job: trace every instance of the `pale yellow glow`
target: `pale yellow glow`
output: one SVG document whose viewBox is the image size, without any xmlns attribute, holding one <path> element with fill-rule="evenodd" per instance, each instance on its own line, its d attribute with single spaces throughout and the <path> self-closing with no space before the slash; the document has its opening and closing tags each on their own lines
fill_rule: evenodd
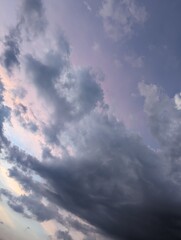
<svg viewBox="0 0 181 240">
<path fill-rule="evenodd" d="M 9 226 L 13 228 L 15 228 L 15 226 L 14 222 L 13 222 L 11 217 L 3 206 L 3 205 L 0 204 L 0 214 L 1 218 L 3 221 L 5 223 Z"/>
<path fill-rule="evenodd" d="M 54 235 L 55 233 L 58 229 L 58 224 L 55 222 L 57 221 L 51 220 L 43 222 L 41 224 L 43 228 L 48 235 Z"/>
<path fill-rule="evenodd" d="M 1 171 L 0 172 L 1 180 L 3 184 L 4 185 L 5 185 L 7 189 L 14 193 L 16 196 L 28 194 L 20 187 L 20 185 L 17 181 L 12 178 L 8 176 L 8 172 L 6 168 L 1 165 L 0 166 Z"/>
</svg>

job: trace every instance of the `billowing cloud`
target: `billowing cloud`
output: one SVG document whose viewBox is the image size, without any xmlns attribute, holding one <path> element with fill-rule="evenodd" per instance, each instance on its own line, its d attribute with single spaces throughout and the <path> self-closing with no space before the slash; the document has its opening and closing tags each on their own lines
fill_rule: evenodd
<svg viewBox="0 0 181 240">
<path fill-rule="evenodd" d="M 175 203 L 174 198 L 179 199 L 178 188 L 167 176 L 167 170 L 162 162 L 164 159 L 145 146 L 138 137 L 129 135 L 123 126 L 113 118 L 106 117 L 99 114 L 94 114 L 85 119 L 74 129 L 67 133 L 72 143 L 77 151 L 74 158 L 62 159 L 54 165 L 52 161 L 48 163 L 41 163 L 32 158 L 22 160 L 24 155 L 20 154 L 16 157 L 15 151 L 13 154 L 14 160 L 20 166 L 32 169 L 43 178 L 44 178 L 51 187 L 46 194 L 46 197 L 55 203 L 87 221 L 110 236 L 120 239 L 170 239 L 168 238 L 177 239 L 179 233 L 176 227 L 179 222 L 180 214 L 177 209 L 179 203 Z M 172 189 L 172 194 L 169 193 L 171 187 Z M 159 225 L 154 225 L 156 221 Z"/>
<path fill-rule="evenodd" d="M 8 43 L 6 38 L 2 65 L 11 73 L 13 66 L 20 66 L 9 79 L 2 81 L 1 90 L 0 121 L 1 151 L 3 160 L 8 162 L 9 177 L 15 179 L 27 194 L 15 196 L 5 188 L 0 190 L 1 196 L 6 199 L 7 205 L 17 213 L 40 222 L 55 220 L 60 228 L 55 233 L 57 239 L 73 239 L 73 230 L 81 233 L 84 239 L 95 239 L 95 234 L 104 238 L 132 240 L 163 240 L 171 239 L 176 240 L 180 238 L 181 205 L 180 184 L 180 149 L 181 137 L 180 112 L 174 101 L 167 96 L 155 85 L 139 84 L 139 90 L 145 100 L 145 111 L 148 116 L 151 129 L 160 144 L 159 152 L 151 149 L 145 144 L 139 135 L 130 133 L 120 121 L 110 113 L 104 99 L 104 94 L 98 74 L 90 68 L 73 66 L 70 56 L 71 48 L 64 34 L 50 34 L 44 39 L 47 30 L 42 1 L 33 0 L 29 1 L 23 1 L 20 20 L 19 37 Z M 120 1 L 108 0 L 103 2 L 103 6 L 100 13 L 103 18 L 106 30 L 114 39 L 126 37 L 132 34 L 135 25 L 144 23 L 147 15 L 145 8 L 137 5 L 136 1 Z M 15 119 L 24 131 L 31 131 L 34 140 L 38 138 L 41 150 L 41 157 L 37 158 L 15 146 L 5 136 L 5 121 L 13 125 Z M 33 48 L 31 40 L 32 36 L 41 42 L 41 51 L 36 50 L 37 44 Z M 9 103 L 5 94 L 11 95 Z M 135 67 L 140 67 L 140 59 Z M 128 62 L 136 59 L 127 58 Z M 13 84 L 6 84 L 14 79 Z M 9 55 L 11 60 L 5 60 Z M 18 41 L 18 45 L 12 45 Z"/>
<path fill-rule="evenodd" d="M 56 51 L 50 50 L 44 57 L 43 62 L 34 58 L 30 55 L 26 56 L 26 71 L 35 88 L 40 96 L 46 103 L 52 113 L 51 120 L 51 124 L 44 127 L 44 132 L 47 137 L 48 141 L 52 142 L 57 144 L 59 142 L 58 137 L 60 130 L 64 127 L 65 123 L 67 123 L 78 120 L 91 111 L 99 104 L 103 104 L 103 92 L 99 83 L 98 84 L 99 79 L 97 75 L 89 68 L 83 68 L 73 69 L 69 61 L 69 46 L 65 39 L 62 36 L 61 39 L 64 39 L 63 42 L 58 39 L 56 48 Z"/>
</svg>

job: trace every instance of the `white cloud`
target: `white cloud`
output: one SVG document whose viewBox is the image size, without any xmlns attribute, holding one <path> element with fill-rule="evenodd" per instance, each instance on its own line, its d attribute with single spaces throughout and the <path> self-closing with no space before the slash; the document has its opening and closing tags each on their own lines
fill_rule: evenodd
<svg viewBox="0 0 181 240">
<path fill-rule="evenodd" d="M 177 109 L 180 110 L 181 110 L 181 93 L 177 94 L 176 94 L 174 98 L 176 106 Z"/>
</svg>

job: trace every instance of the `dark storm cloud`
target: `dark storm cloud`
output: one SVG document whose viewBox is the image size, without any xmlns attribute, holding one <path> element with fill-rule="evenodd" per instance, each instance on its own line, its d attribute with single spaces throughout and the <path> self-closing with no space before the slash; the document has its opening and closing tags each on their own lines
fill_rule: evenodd
<svg viewBox="0 0 181 240">
<path fill-rule="evenodd" d="M 78 151 L 77 159 L 62 159 L 64 163 L 58 163 L 54 165 L 46 163 L 41 163 L 32 158 L 28 158 L 28 161 L 20 159 L 21 153 L 17 158 L 14 154 L 14 160 L 21 165 L 28 166 L 35 171 L 47 181 L 52 190 L 47 192 L 46 195 L 51 202 L 53 201 L 58 205 L 86 220 L 93 225 L 115 239 L 149 239 L 154 239 L 158 240 L 163 239 L 180 239 L 180 233 L 179 226 L 181 220 L 180 203 L 181 199 L 178 192 L 178 188 L 165 173 L 161 161 L 167 160 L 159 158 L 158 155 L 145 146 L 138 137 L 129 135 L 123 126 L 113 118 L 100 115 L 92 114 L 92 116 L 84 119 L 80 126 L 76 126 L 76 138 L 72 130 L 68 133 L 72 141 L 79 139 L 76 144 Z M 25 205 L 28 203 L 23 201 Z"/>
<path fill-rule="evenodd" d="M 26 213 L 26 207 L 38 221 L 42 221 L 52 219 L 60 220 L 55 211 L 39 202 L 38 192 L 54 203 L 58 206 L 62 207 L 85 220 L 107 235 L 117 239 L 136 240 L 149 239 L 163 240 L 171 239 L 176 240 L 180 238 L 181 200 L 179 184 L 174 175 L 170 174 L 169 162 L 171 156 L 156 153 L 144 145 L 139 137 L 128 133 L 124 126 L 114 118 L 101 111 L 96 112 L 92 112 L 78 122 L 74 122 L 71 128 L 67 128 L 62 134 L 62 140 L 66 135 L 70 145 L 74 147 L 76 151 L 73 157 L 66 155 L 56 161 L 40 162 L 31 156 L 21 151 L 16 147 L 8 146 L 7 153 L 7 159 L 25 172 L 26 176 L 14 169 L 10 169 L 10 175 L 16 179 L 27 189 L 34 189 L 36 194 L 29 196 L 22 196 L 15 202 L 12 196 L 4 193 L 8 197 L 10 206 L 18 212 Z M 146 105 L 147 111 L 151 112 L 156 111 L 153 119 L 158 119 L 160 112 L 156 110 L 155 101 L 159 99 L 160 106 L 156 105 L 158 110 L 166 100 L 153 91 L 155 88 L 143 86 L 142 92 L 146 98 Z M 32 170 L 46 181 L 47 185 L 46 191 L 43 190 L 43 185 L 37 186 L 27 172 Z M 178 129 L 170 126 L 170 132 L 172 128 L 172 133 L 167 136 L 168 147 L 179 133 L 173 132 Z M 168 122 L 162 116 L 159 121 L 159 126 Z M 171 103 L 170 113 L 179 110 L 174 110 L 174 106 Z M 174 123 L 178 122 L 176 117 Z M 143 91 L 146 87 L 147 91 Z"/>
<path fill-rule="evenodd" d="M 89 132 L 85 130 L 86 138 L 80 139 L 79 131 L 85 131 L 82 127 L 76 130 L 79 143 L 83 141 L 80 147 L 83 151 L 77 159 L 69 160 L 62 166 L 43 166 L 38 170 L 39 174 L 47 179 L 52 186 L 55 193 L 52 195 L 56 203 L 62 206 L 100 229 L 110 235 L 119 238 L 131 239 L 135 235 L 139 239 L 153 239 L 152 231 L 156 233 L 154 226 L 154 218 L 159 221 L 159 216 L 153 212 L 156 205 L 156 199 L 161 193 L 165 187 L 159 178 L 159 160 L 157 156 L 143 145 L 138 140 L 128 136 L 126 134 L 119 124 L 106 118 L 96 119 L 89 123 L 92 130 Z M 142 228 L 147 230 L 141 233 Z M 144 222 L 147 217 L 148 224 Z"/>
</svg>

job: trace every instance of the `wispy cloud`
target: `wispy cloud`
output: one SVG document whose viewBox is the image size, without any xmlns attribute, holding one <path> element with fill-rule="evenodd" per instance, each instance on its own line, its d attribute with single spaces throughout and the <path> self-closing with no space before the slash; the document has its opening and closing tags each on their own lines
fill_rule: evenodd
<svg viewBox="0 0 181 240">
<path fill-rule="evenodd" d="M 142 68 L 144 65 L 144 57 L 142 56 L 137 56 L 139 57 L 132 55 L 126 55 L 124 58 L 125 62 L 131 66 L 131 67 L 136 68 Z"/>
<path fill-rule="evenodd" d="M 128 38 L 134 34 L 135 28 L 140 25 L 144 24 L 147 19 L 148 15 L 146 10 L 144 6 L 139 5 L 138 1 L 132 0 L 104 0 L 102 6 L 100 10 L 100 15 L 102 18 L 104 28 L 109 37 L 116 41 L 121 40 L 125 40 L 123 39 Z"/>
<path fill-rule="evenodd" d="M 92 8 L 91 7 L 87 1 L 85 1 L 83 2 L 85 6 L 89 12 L 92 12 Z"/>
</svg>

